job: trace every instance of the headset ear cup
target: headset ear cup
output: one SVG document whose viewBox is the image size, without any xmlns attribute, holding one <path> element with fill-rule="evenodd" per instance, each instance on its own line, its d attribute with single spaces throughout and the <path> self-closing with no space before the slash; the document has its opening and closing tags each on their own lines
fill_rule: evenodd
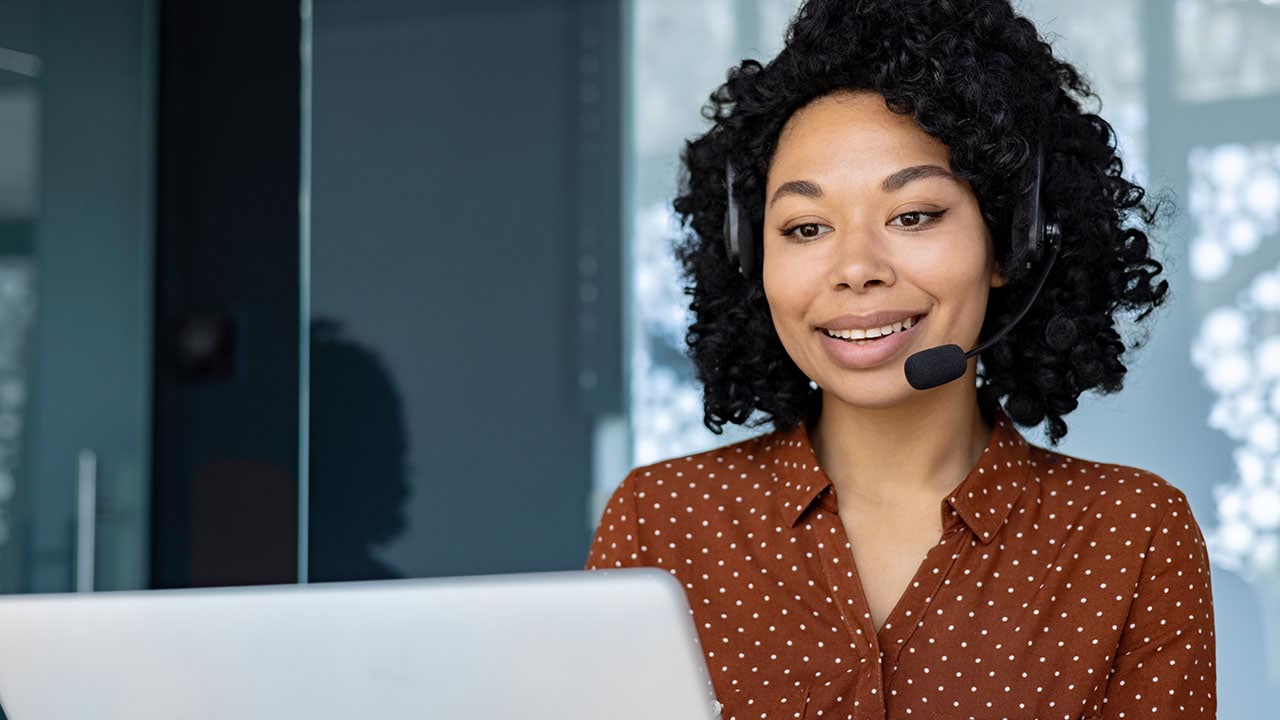
<svg viewBox="0 0 1280 720">
<path fill-rule="evenodd" d="M 1037 154 L 1037 166 L 1035 182 L 1035 191 L 1037 214 L 1034 254 L 1037 262 L 1060 249 L 1061 233 L 1059 224 L 1049 221 L 1043 198 L 1042 189 L 1045 163 L 1043 147 L 1039 147 Z"/>
<path fill-rule="evenodd" d="M 759 275 L 760 265 L 759 248 L 757 244 L 754 224 L 746 212 L 739 208 L 739 214 L 737 224 L 737 244 L 739 251 L 739 259 L 740 271 L 745 278 L 755 280 Z"/>
<path fill-rule="evenodd" d="M 732 208 L 725 213 L 723 225 L 723 236 L 725 253 L 730 262 L 736 264 L 737 260 L 736 253 L 733 247 L 732 239 L 733 223 L 731 222 Z"/>
<path fill-rule="evenodd" d="M 754 279 L 758 276 L 759 260 L 759 249 L 756 238 L 755 225 L 749 215 L 736 201 L 734 193 L 735 174 L 731 163 L 726 160 L 726 179 L 727 207 L 723 229 L 726 254 L 730 261 L 737 265 L 740 274 L 747 279 Z"/>
<path fill-rule="evenodd" d="M 730 262 L 738 266 L 741 273 L 741 261 L 738 242 L 740 213 L 734 197 L 734 171 L 731 163 L 726 159 L 726 184 L 727 206 L 723 226 L 724 243 L 726 255 Z"/>
<path fill-rule="evenodd" d="M 1045 217 L 1041 195 L 1043 168 L 1043 148 L 1037 146 L 1033 156 L 1033 172 L 1031 184 L 1015 209 L 1011 236 L 1013 257 L 1025 257 L 1028 270 L 1044 258 Z"/>
<path fill-rule="evenodd" d="M 1044 209 L 1041 196 L 1044 161 L 1042 146 L 1037 146 L 1035 158 L 1035 171 L 1029 200 L 1032 204 L 1029 215 L 1031 224 L 1027 238 L 1028 250 L 1028 257 L 1032 263 L 1038 263 L 1044 255 L 1043 241 L 1044 229 Z"/>
</svg>

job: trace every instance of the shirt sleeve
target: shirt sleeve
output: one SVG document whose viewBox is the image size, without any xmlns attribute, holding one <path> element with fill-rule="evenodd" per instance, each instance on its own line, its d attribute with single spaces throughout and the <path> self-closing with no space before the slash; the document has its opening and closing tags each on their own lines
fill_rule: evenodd
<svg viewBox="0 0 1280 720">
<path fill-rule="evenodd" d="M 1105 720 L 1171 718 L 1216 719 L 1216 646 L 1209 559 L 1204 539 L 1181 490 L 1155 528 L 1146 555 L 1142 562 L 1136 592 L 1107 682 L 1101 716 Z"/>
<path fill-rule="evenodd" d="M 585 569 L 590 570 L 606 568 L 642 566 L 640 553 L 639 530 L 640 525 L 636 507 L 636 471 L 632 470 L 623 480 L 614 491 L 604 509 L 589 549 Z"/>
</svg>

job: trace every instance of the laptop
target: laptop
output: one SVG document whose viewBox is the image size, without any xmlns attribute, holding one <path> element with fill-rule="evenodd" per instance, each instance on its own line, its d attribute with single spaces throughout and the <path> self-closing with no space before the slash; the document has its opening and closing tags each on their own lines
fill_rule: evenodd
<svg viewBox="0 0 1280 720">
<path fill-rule="evenodd" d="M 712 720 L 719 710 L 683 588 L 668 572 L 653 567 L 445 578 L 206 589 L 35 595 L 0 597 L 0 701 L 10 720 L 215 720 L 348 719 L 368 717 L 383 720 L 497 720 L 518 719 L 577 720 Z"/>
</svg>

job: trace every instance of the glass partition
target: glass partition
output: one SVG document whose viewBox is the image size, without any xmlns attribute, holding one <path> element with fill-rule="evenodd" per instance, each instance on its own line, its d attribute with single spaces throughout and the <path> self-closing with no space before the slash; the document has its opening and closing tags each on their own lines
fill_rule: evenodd
<svg viewBox="0 0 1280 720">
<path fill-rule="evenodd" d="M 305 456 L 308 462 L 306 568 L 311 581 L 449 575 L 581 568 L 590 531 L 585 520 L 599 443 L 616 444 L 622 407 L 619 210 L 619 14 L 614 2 L 551 0 L 315 0 L 309 7 L 309 186 L 304 195 L 305 321 L 309 329 Z"/>
<path fill-rule="evenodd" d="M 36 0 L 14 0 L 0 12 L 0 593 L 142 588 L 147 585 L 148 472 L 150 439 L 152 151 L 153 5 L 141 0 L 75 1 L 53 8 Z"/>
</svg>

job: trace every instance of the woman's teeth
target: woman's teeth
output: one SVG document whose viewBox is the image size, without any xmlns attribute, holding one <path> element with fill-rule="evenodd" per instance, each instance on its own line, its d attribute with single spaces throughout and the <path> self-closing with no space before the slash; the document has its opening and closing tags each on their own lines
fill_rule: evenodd
<svg viewBox="0 0 1280 720">
<path fill-rule="evenodd" d="M 922 316 L 917 316 L 903 321 L 879 328 L 842 330 L 840 331 L 824 330 L 830 337 L 853 342 L 859 345 L 865 345 L 875 340 L 901 330 L 910 329 Z"/>
</svg>

